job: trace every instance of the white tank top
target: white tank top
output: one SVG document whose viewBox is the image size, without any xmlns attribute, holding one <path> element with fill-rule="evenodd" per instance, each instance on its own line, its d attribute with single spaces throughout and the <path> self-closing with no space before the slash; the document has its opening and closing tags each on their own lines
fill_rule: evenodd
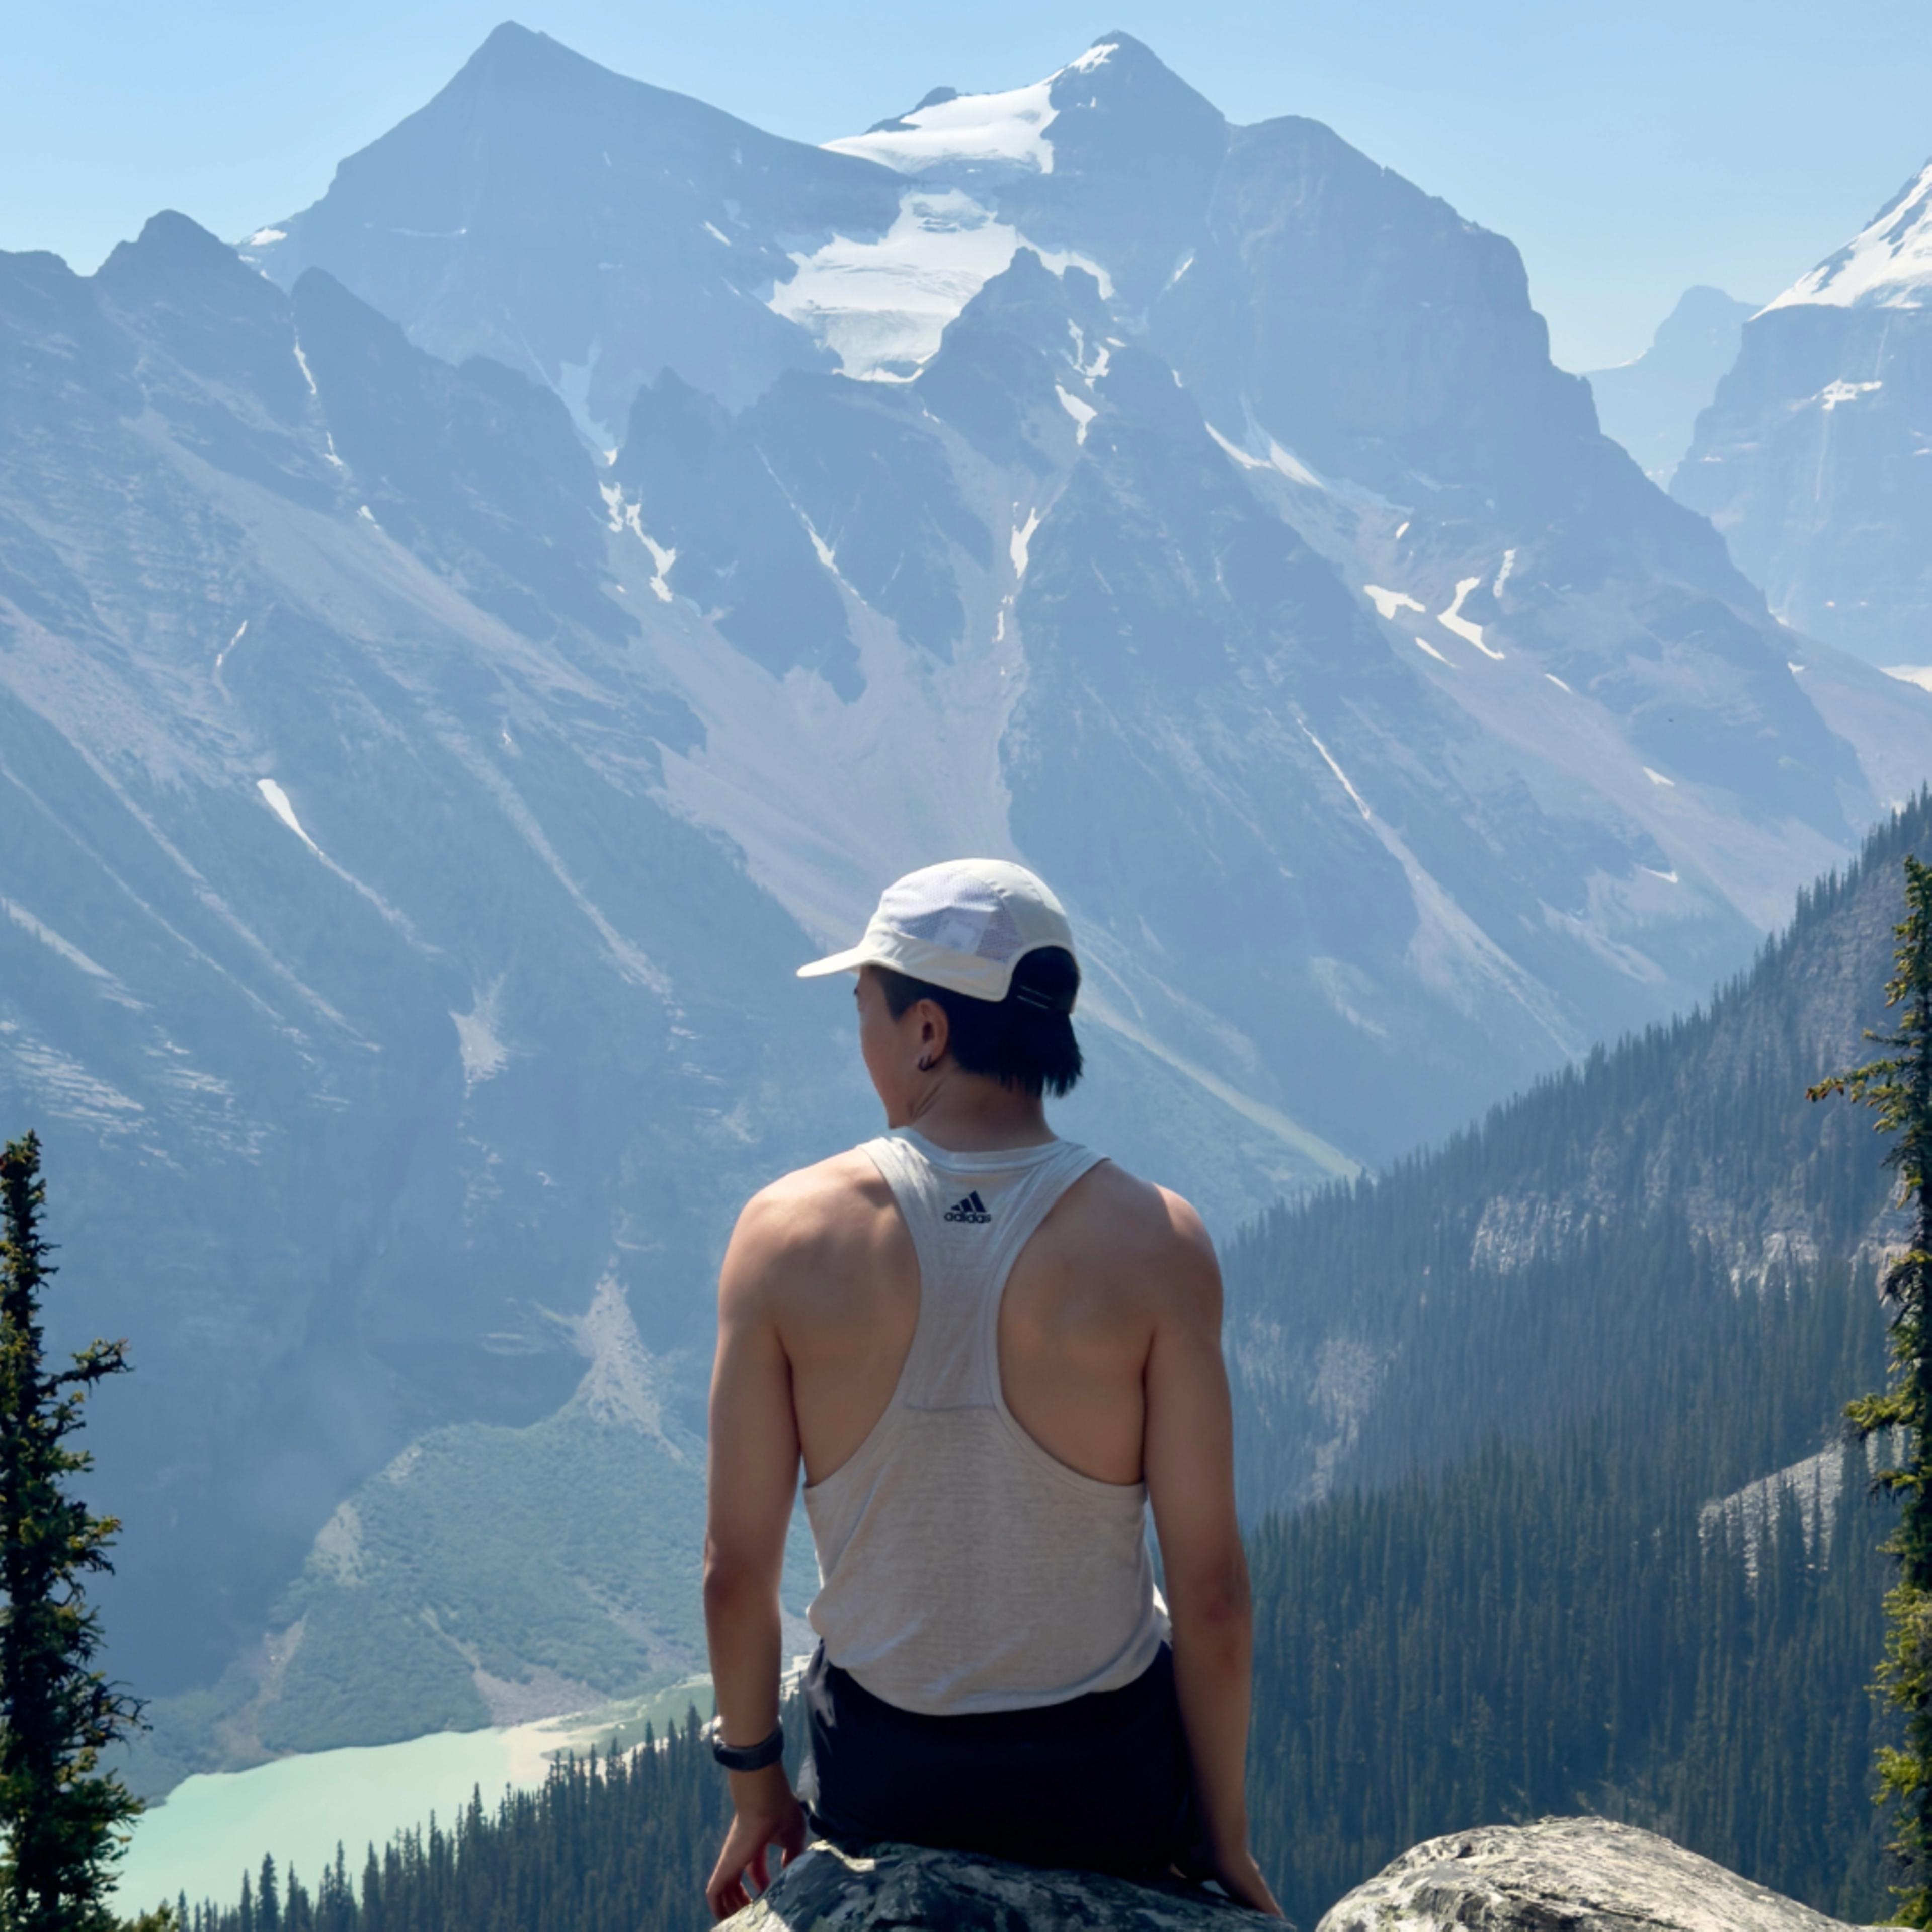
<svg viewBox="0 0 1932 1932">
<path fill-rule="evenodd" d="M 917 1713 L 946 1714 L 1035 1708 L 1126 1685 L 1149 1667 L 1166 1633 L 1144 1535 L 1145 1484 L 1110 1484 L 1077 1472 L 1042 1449 L 1008 1411 L 998 1372 L 998 1322 L 1003 1290 L 1019 1251 L 1064 1192 L 1102 1157 L 1067 1142 L 996 1153 L 953 1154 L 909 1131 L 866 1143 L 911 1232 L 920 1275 L 916 1330 L 888 1407 L 857 1452 L 804 1496 L 822 1579 L 808 1614 L 830 1660 L 887 1703 Z"/>
</svg>

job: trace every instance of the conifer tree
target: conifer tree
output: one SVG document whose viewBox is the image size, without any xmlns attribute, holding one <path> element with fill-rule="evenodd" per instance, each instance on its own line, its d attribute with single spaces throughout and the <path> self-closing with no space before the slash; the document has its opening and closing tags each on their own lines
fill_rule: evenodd
<svg viewBox="0 0 1932 1932">
<path fill-rule="evenodd" d="M 1900 1924 L 1932 1927 L 1932 866 L 1906 857 L 1906 918 L 1895 928 L 1894 974 L 1886 988 L 1887 1006 L 1903 1010 L 1894 1032 L 1866 1036 L 1889 1052 L 1811 1088 L 1812 1099 L 1838 1092 L 1876 1110 L 1877 1130 L 1894 1136 L 1886 1163 L 1898 1174 L 1898 1204 L 1912 1216 L 1906 1251 L 1887 1268 L 1882 1289 L 1894 1311 L 1889 1345 L 1892 1372 L 1886 1388 L 1850 1403 L 1846 1416 L 1862 1438 L 1885 1431 L 1901 1445 L 1896 1463 L 1880 1469 L 1876 1481 L 1900 1502 L 1898 1524 L 1886 1546 L 1898 1561 L 1897 1580 L 1886 1598 L 1887 1643 L 1878 1685 L 1905 1718 L 1905 1744 L 1880 1750 L 1880 1797 L 1898 1805 L 1898 1833 L 1892 1848 L 1904 1864 Z"/>
<path fill-rule="evenodd" d="M 0 1825 L 8 1844 L 0 1864 L 0 1932 L 93 1932 L 116 1923 L 105 1900 L 126 1828 L 142 1808 L 116 1775 L 98 1769 L 100 1752 L 139 1722 L 138 1706 L 92 1666 L 100 1640 L 98 1616 L 86 1603 L 82 1579 L 111 1568 L 106 1553 L 119 1524 L 93 1514 L 66 1489 L 68 1480 L 91 1467 L 91 1456 L 67 1444 L 81 1424 L 84 1396 L 95 1382 L 127 1369 L 124 1343 L 98 1342 L 74 1356 L 71 1367 L 50 1371 L 45 1360 L 40 1300 L 53 1270 L 40 1226 L 45 1196 L 38 1138 L 31 1132 L 0 1154 Z"/>
</svg>

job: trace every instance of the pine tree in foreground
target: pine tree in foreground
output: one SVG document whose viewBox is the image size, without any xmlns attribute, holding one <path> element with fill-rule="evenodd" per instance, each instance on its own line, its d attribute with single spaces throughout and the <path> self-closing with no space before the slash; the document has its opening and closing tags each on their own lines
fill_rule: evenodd
<svg viewBox="0 0 1932 1932">
<path fill-rule="evenodd" d="M 1880 1796 L 1898 1805 L 1898 1834 L 1892 1848 L 1904 1865 L 1900 1924 L 1932 1927 L 1932 867 L 1906 857 L 1906 918 L 1896 927 L 1895 974 L 1886 988 L 1887 1006 L 1904 1010 L 1893 1033 L 1867 1035 L 1890 1053 L 1811 1088 L 1812 1099 L 1840 1093 L 1876 1110 L 1877 1130 L 1895 1136 L 1886 1163 L 1899 1174 L 1899 1204 L 1912 1215 L 1907 1248 L 1886 1272 L 1883 1292 L 1894 1310 L 1889 1346 L 1892 1372 L 1886 1388 L 1850 1404 L 1846 1416 L 1861 1438 L 1890 1432 L 1903 1447 L 1895 1465 L 1880 1469 L 1876 1480 L 1901 1504 L 1897 1528 L 1886 1546 L 1898 1561 L 1898 1580 L 1886 1599 L 1888 1634 L 1878 1685 L 1905 1718 L 1904 1744 L 1880 1750 Z"/>
<path fill-rule="evenodd" d="M 45 1196 L 38 1138 L 31 1133 L 0 1152 L 0 1210 L 4 1210 L 4 1242 L 0 1242 L 0 1828 L 7 1844 L 0 1865 L 0 1932 L 103 1932 L 116 1923 L 105 1900 L 128 1826 L 142 1808 L 116 1776 L 98 1770 L 100 1753 L 138 1723 L 138 1707 L 92 1667 L 100 1639 L 98 1616 L 86 1604 L 82 1578 L 110 1568 L 106 1552 L 119 1525 L 92 1514 L 65 1489 L 68 1480 L 91 1467 L 91 1456 L 66 1444 L 81 1425 L 84 1397 L 94 1383 L 127 1369 L 124 1343 L 94 1342 L 58 1372 L 46 1366 L 40 1303 L 52 1269 L 39 1226 Z"/>
</svg>

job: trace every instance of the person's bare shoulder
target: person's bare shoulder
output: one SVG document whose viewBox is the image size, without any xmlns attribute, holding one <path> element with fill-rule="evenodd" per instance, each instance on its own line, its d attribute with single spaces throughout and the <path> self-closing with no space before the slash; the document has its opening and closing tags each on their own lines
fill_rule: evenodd
<svg viewBox="0 0 1932 1932">
<path fill-rule="evenodd" d="M 754 1194 L 741 1211 L 728 1251 L 722 1286 L 724 1293 L 764 1296 L 787 1284 L 809 1280 L 825 1271 L 836 1270 L 873 1238 L 880 1215 L 892 1208 L 890 1192 L 875 1165 L 861 1151 L 854 1149 L 785 1174 Z"/>
<path fill-rule="evenodd" d="M 1091 1171 L 1081 1187 L 1081 1234 L 1108 1265 L 1144 1282 L 1163 1300 L 1188 1305 L 1208 1304 L 1218 1314 L 1220 1292 L 1219 1268 L 1211 1240 L 1198 1212 L 1184 1197 L 1168 1188 L 1141 1180 L 1110 1160 Z"/>
</svg>

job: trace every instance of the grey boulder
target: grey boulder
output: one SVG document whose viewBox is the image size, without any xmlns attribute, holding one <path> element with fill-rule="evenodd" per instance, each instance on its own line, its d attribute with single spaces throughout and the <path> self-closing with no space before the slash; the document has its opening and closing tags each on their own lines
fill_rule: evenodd
<svg viewBox="0 0 1932 1932">
<path fill-rule="evenodd" d="M 1528 1826 L 1481 1828 L 1431 1840 L 1415 1846 L 1344 1898 L 1322 1918 L 1316 1932 L 1846 1932 L 1841 1923 L 1748 1880 L 1659 1836 L 1610 1820 L 1586 1817 L 1545 1820 Z"/>
<path fill-rule="evenodd" d="M 1037 1869 L 974 1856 L 890 1844 L 856 1855 L 820 1842 L 779 1875 L 766 1894 L 725 1923 L 732 1932 L 884 1932 L 928 1928 L 956 1932 L 1055 1932 L 1055 1928 L 1122 1928 L 1122 1932 L 1238 1932 L 1240 1924 L 1282 1929 L 1282 1922 L 1262 1917 L 1196 1888 L 1142 1886 L 1121 1879 L 1074 1871 Z"/>
</svg>

